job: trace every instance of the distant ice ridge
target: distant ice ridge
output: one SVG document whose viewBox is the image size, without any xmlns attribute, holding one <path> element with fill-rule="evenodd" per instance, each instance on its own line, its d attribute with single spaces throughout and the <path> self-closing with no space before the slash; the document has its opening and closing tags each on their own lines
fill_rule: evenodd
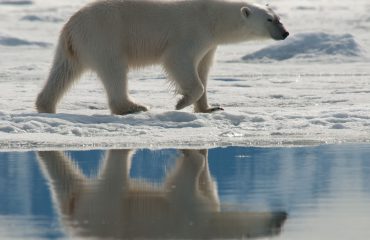
<svg viewBox="0 0 370 240">
<path fill-rule="evenodd" d="M 51 44 L 46 42 L 36 41 L 30 41 L 23 39 L 18 38 L 10 36 L 5 36 L 0 34 L 0 47 L 1 45 L 4 46 L 14 47 L 21 46 L 36 46 L 45 48 L 51 46 Z"/>
<path fill-rule="evenodd" d="M 49 22 L 54 23 L 63 22 L 63 19 L 61 18 L 50 16 L 45 16 L 29 15 L 25 15 L 27 16 L 23 16 L 20 20 L 24 21 L 37 22 Z"/>
<path fill-rule="evenodd" d="M 257 51 L 243 57 L 243 60 L 250 61 L 267 61 L 276 60 L 280 61 L 295 58 L 295 59 L 312 60 L 318 59 L 322 57 L 330 57 L 334 60 L 341 60 L 345 59 L 347 60 L 355 58 L 359 58 L 363 56 L 362 49 L 351 34 L 344 34 L 340 35 L 334 34 L 329 34 L 321 32 L 309 32 L 307 33 L 299 33 L 290 37 L 285 40 Z"/>
<path fill-rule="evenodd" d="M 33 4 L 33 1 L 27 0 L 0 0 L 0 4 L 3 5 L 29 5 Z"/>
</svg>

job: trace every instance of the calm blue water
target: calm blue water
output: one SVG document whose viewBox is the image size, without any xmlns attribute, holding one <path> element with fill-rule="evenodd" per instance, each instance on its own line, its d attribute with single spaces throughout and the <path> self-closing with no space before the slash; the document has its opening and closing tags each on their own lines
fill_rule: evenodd
<svg viewBox="0 0 370 240">
<path fill-rule="evenodd" d="M 54 152 L 0 152 L 0 239 L 53 239 L 85 237 L 128 239 L 233 239 L 261 237 L 280 239 L 370 239 L 370 145 L 325 145 L 316 147 L 281 148 L 230 147 L 205 150 L 179 150 L 173 149 L 151 150 L 144 149 L 130 150 L 60 151 Z"/>
</svg>

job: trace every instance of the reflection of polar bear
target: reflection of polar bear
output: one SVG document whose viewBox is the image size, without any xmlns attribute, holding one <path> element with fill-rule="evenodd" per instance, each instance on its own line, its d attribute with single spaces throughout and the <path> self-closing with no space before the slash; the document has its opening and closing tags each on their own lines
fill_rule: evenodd
<svg viewBox="0 0 370 240">
<path fill-rule="evenodd" d="M 37 99 L 36 105 L 39 112 L 54 113 L 57 103 L 68 88 L 79 76 L 85 69 L 91 69 L 97 72 L 102 81 L 107 92 L 110 108 L 113 114 L 124 114 L 148 110 L 145 106 L 134 103 L 128 96 L 127 75 L 129 68 L 138 68 L 148 65 L 161 64 L 172 80 L 176 89 L 182 96 L 176 105 L 176 109 L 181 109 L 194 103 L 195 112 L 211 112 L 222 108 L 213 108 L 208 105 L 206 92 L 208 72 L 216 49 L 218 45 L 260 38 L 272 38 L 278 40 L 285 39 L 289 34 L 271 9 L 247 3 L 242 0 L 186 0 L 174 1 L 162 0 L 158 1 L 150 0 L 108 0 L 97 2 L 84 7 L 74 15 L 64 27 L 61 34 L 53 65 L 47 82 Z"/>
<path fill-rule="evenodd" d="M 101 239 L 214 239 L 268 236 L 278 234 L 286 218 L 286 212 L 235 212 L 221 211 L 216 185 L 210 174 L 207 157 L 207 150 L 184 150 L 181 158 L 177 160 L 175 169 L 167 177 L 163 184 L 156 184 L 141 180 L 133 179 L 129 176 L 132 154 L 131 150 L 111 150 L 107 155 L 97 179 L 88 179 L 76 168 L 72 161 L 60 152 L 39 152 L 39 161 L 47 180 L 50 185 L 57 208 L 63 216 L 63 223 L 72 237 L 89 237 Z"/>
</svg>

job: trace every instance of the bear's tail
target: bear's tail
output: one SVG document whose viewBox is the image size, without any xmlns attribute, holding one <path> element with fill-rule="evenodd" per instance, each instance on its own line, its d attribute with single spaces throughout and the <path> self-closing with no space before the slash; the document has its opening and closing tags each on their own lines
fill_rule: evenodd
<svg viewBox="0 0 370 240">
<path fill-rule="evenodd" d="M 56 105 L 63 95 L 77 78 L 82 74 L 83 68 L 78 58 L 78 55 L 75 48 L 73 44 L 73 40 L 66 26 L 62 30 L 59 40 L 53 63 L 52 67 L 50 71 L 49 76 L 45 85 L 42 90 L 39 94 L 36 101 L 36 107 L 38 112 L 51 113 L 55 113 Z"/>
</svg>

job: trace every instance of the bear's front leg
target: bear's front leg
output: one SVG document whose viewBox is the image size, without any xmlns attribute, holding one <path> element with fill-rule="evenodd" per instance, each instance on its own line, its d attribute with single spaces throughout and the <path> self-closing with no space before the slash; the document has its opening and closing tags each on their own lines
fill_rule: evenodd
<svg viewBox="0 0 370 240">
<path fill-rule="evenodd" d="M 205 55 L 199 63 L 198 68 L 197 66 L 198 74 L 198 75 L 202 83 L 204 88 L 204 92 L 200 99 L 196 102 L 194 104 L 194 111 L 200 113 L 209 113 L 217 111 L 224 110 L 223 108 L 219 107 L 213 107 L 209 106 L 207 98 L 207 92 L 206 90 L 207 86 L 208 74 L 213 61 L 214 56 L 216 49 L 217 48 L 214 48 L 209 51 Z"/>
<path fill-rule="evenodd" d="M 178 55 L 177 58 L 170 58 L 165 62 L 164 66 L 169 75 L 171 79 L 175 84 L 177 92 L 181 94 L 182 96 L 176 105 L 176 110 L 182 109 L 194 103 L 200 99 L 204 92 L 204 88 L 202 83 L 199 78 L 193 59 L 185 58 L 178 59 Z"/>
</svg>

